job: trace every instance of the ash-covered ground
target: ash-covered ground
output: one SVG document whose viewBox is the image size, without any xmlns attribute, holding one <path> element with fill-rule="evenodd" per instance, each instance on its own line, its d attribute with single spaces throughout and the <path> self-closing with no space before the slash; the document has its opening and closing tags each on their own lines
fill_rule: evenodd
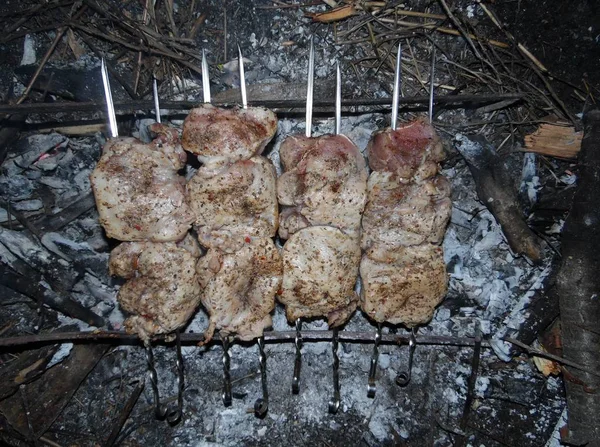
<svg viewBox="0 0 600 447">
<path fill-rule="evenodd" d="M 300 394 L 290 393 L 295 349 L 292 343 L 267 343 L 269 412 L 263 420 L 253 415 L 254 402 L 261 394 L 257 344 L 234 344 L 230 350 L 234 404 L 226 409 L 222 403 L 222 347 L 213 344 L 206 348 L 183 346 L 185 370 L 184 414 L 181 422 L 173 427 L 154 418 L 153 399 L 149 382 L 117 440 L 122 445 L 326 446 L 341 445 L 425 445 L 448 446 L 460 441 L 456 433 L 467 433 L 462 443 L 475 446 L 558 446 L 556 427 L 564 422 L 564 393 L 561 378 L 543 376 L 526 356 L 507 357 L 499 338 L 521 323 L 522 311 L 550 271 L 551 251 L 540 267 L 512 254 L 495 219 L 477 198 L 474 182 L 465 163 L 453 148 L 457 127 L 490 118 L 486 112 L 441 110 L 435 119 L 449 155 L 442 168 L 452 185 L 453 212 L 443 245 L 451 283 L 449 292 L 430 324 L 420 328 L 418 334 L 474 337 L 478 327 L 496 349 L 483 348 L 471 414 L 466 429 L 459 427 L 464 408 L 473 349 L 467 347 L 417 346 L 410 384 L 402 389 L 394 383 L 397 374 L 407 369 L 408 346 L 380 345 L 376 398 L 367 398 L 367 382 L 372 344 L 340 343 L 341 408 L 337 415 L 328 415 L 327 404 L 333 393 L 331 343 L 304 342 Z M 315 25 L 304 17 L 306 8 L 259 9 L 254 2 L 226 3 L 228 55 L 218 34 L 208 31 L 223 28 L 223 7 L 214 1 L 207 5 L 206 31 L 199 42 L 208 49 L 215 92 L 238 86 L 234 47 L 238 41 L 248 60 L 246 71 L 248 84 L 302 83 L 306 76 L 308 38 L 314 34 L 317 51 L 317 81 L 332 80 L 336 59 L 343 65 L 345 97 L 388 97 L 392 88 L 388 72 L 355 70 L 350 62 L 365 56 L 362 46 L 334 45 L 331 28 Z M 100 154 L 104 136 L 70 137 L 54 133 L 24 136 L 1 167 L 0 182 L 3 199 L 28 216 L 55 213 L 91 191 L 88 178 Z M 0 256 L 7 265 L 22 259 L 34 266 L 43 265 L 55 257 L 78 273 L 71 295 L 119 329 L 124 319 L 116 300 L 119 282 L 107 274 L 108 253 L 117 243 L 106 239 L 93 209 L 57 232 L 46 233 L 40 242 L 24 239 L 7 206 L 0 208 Z M 137 382 L 147 379 L 146 357 L 142 346 L 119 346 L 110 350 L 92 371 L 45 437 L 61 445 L 96 445 L 102 443 Z M 564 165 L 553 166 L 554 181 L 533 155 L 510 154 L 516 183 L 530 208 L 547 187 L 569 189 L 575 178 Z M 342 129 L 363 151 L 373 131 L 389 125 L 389 116 L 377 113 L 344 115 Z M 0 321 L 12 323 L 9 334 L 33 332 L 40 319 L 24 299 L 0 306 Z M 155 354 L 161 394 L 167 402 L 176 398 L 174 346 L 156 346 Z M 265 152 L 278 168 L 278 146 L 288 135 L 304 132 L 304 118 L 281 118 L 277 135 Z M 191 77 L 161 88 L 165 98 L 201 100 L 200 79 Z M 93 328 L 47 310 L 42 327 L 43 331 Z M 358 311 L 343 329 L 375 333 L 376 327 Z M 130 132 L 144 139 L 150 114 L 145 110 L 132 119 Z M 85 56 L 76 63 L 61 64 L 95 73 L 100 63 L 94 56 Z M 207 326 L 207 316 L 201 308 L 185 331 L 202 332 Z M 26 39 L 22 62 L 39 61 L 41 49 Z M 279 304 L 274 313 L 273 330 L 292 330 Z M 313 128 L 315 135 L 333 132 L 333 119 L 320 117 Z M 406 78 L 404 92 L 422 95 L 425 91 L 416 79 Z M 305 322 L 304 329 L 326 330 L 325 321 Z M 444 39 L 451 49 L 464 52 L 465 42 Z M 63 344 L 53 364 L 67 357 L 71 345 Z M 549 235 L 560 231 L 560 219 L 547 227 Z M 171 125 L 181 125 L 181 114 L 173 112 Z M 406 332 L 400 327 L 385 327 L 384 332 Z M 403 114 L 401 120 L 410 120 L 415 114 Z M 451 84 L 451 78 L 438 80 L 440 84 Z M 510 121 L 510 114 L 498 118 Z M 31 117 L 32 123 L 45 117 Z"/>
</svg>

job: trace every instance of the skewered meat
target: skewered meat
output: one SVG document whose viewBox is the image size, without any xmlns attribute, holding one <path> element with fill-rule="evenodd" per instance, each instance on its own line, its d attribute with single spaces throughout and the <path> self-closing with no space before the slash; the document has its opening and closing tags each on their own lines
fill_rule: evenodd
<svg viewBox="0 0 600 447">
<path fill-rule="evenodd" d="M 344 135 L 326 135 L 315 138 L 309 138 L 302 136 L 292 136 L 285 140 L 280 148 L 280 157 L 285 173 L 278 179 L 277 192 L 279 203 L 285 207 L 280 217 L 279 236 L 285 240 L 302 228 L 313 225 L 326 225 L 338 228 L 345 233 L 357 238 L 359 234 L 361 217 L 365 205 L 367 174 L 364 158 L 357 147 Z"/>
<path fill-rule="evenodd" d="M 361 305 L 363 311 L 377 322 L 401 323 L 410 327 L 427 322 L 432 317 L 434 308 L 443 298 L 447 290 L 447 278 L 442 250 L 440 246 L 451 213 L 450 188 L 448 181 L 440 175 L 438 163 L 443 159 L 443 149 L 440 140 L 432 126 L 423 120 L 417 120 L 393 130 L 387 129 L 375 134 L 368 146 L 369 164 L 372 169 L 368 184 L 368 199 L 362 223 L 362 238 L 361 245 L 364 251 L 359 268 L 362 280 Z"/>
<path fill-rule="evenodd" d="M 235 253 L 226 253 L 217 248 L 212 248 L 197 263 L 196 269 L 202 289 L 202 302 L 210 316 L 210 323 L 205 335 L 205 343 L 211 339 L 215 330 L 220 330 L 224 335 L 235 334 L 242 340 L 251 340 L 262 335 L 264 329 L 271 326 L 272 322 L 270 314 L 275 304 L 275 296 L 281 287 L 282 273 L 282 258 L 271 238 L 248 238 L 246 243 Z"/>
<path fill-rule="evenodd" d="M 362 258 L 360 268 L 363 295 L 361 302 L 362 309 L 375 321 L 396 324 L 402 323 L 410 327 L 428 322 L 431 318 L 435 307 L 446 293 L 447 289 L 446 267 L 443 258 L 442 248 L 428 243 L 410 246 L 400 246 L 393 250 L 370 248 Z"/>
<path fill-rule="evenodd" d="M 246 160 L 255 155 L 259 155 L 275 134 L 277 127 L 277 118 L 273 112 L 265 108 L 253 107 L 246 109 L 235 108 L 231 109 L 218 108 L 209 104 L 205 104 L 192 110 L 186 118 L 183 125 L 182 146 L 188 151 L 198 155 L 198 159 L 206 165 L 219 166 L 241 160 Z"/>
<path fill-rule="evenodd" d="M 219 249 L 226 252 L 236 251 L 244 244 L 245 237 L 273 237 L 276 233 L 278 221 L 278 206 L 276 198 L 276 172 L 271 162 L 263 157 L 257 156 L 250 159 L 236 162 L 224 168 L 216 174 L 209 168 L 201 167 L 187 185 L 191 208 L 195 215 L 196 228 L 200 243 L 206 247 Z"/>
<path fill-rule="evenodd" d="M 396 173 L 375 171 L 370 174 L 368 185 L 368 201 L 362 221 L 363 234 L 362 245 L 365 249 L 374 245 L 381 245 L 391 250 L 401 246 L 417 245 L 426 242 L 437 244 L 441 243 L 451 211 L 450 186 L 446 178 L 442 176 L 437 176 L 417 182 L 405 180 Z"/>
<path fill-rule="evenodd" d="M 177 241 L 183 238 L 193 222 L 193 215 L 187 203 L 183 177 L 176 172 L 184 166 L 186 159 L 186 154 L 179 144 L 176 131 L 155 123 L 151 129 L 159 135 L 151 144 L 144 144 L 135 138 L 121 138 L 108 141 L 104 147 L 102 156 L 90 178 L 99 214 L 99 219 L 108 236 L 123 241 L 151 241 L 156 242 Z"/>
<path fill-rule="evenodd" d="M 356 309 L 358 298 L 354 290 L 360 258 L 360 248 L 357 238 L 344 233 L 339 229 L 329 226 L 312 226 L 300 230 L 291 236 L 284 246 L 283 255 L 283 277 L 282 292 L 278 299 L 285 305 L 288 320 L 293 321 L 301 317 L 312 317 L 327 316 L 329 326 L 333 327 L 344 323 Z"/>
<path fill-rule="evenodd" d="M 189 235 L 179 244 L 171 242 L 160 243 L 150 242 L 124 242 L 112 251 L 109 260 L 109 269 L 111 274 L 120 276 L 129 280 L 119 289 L 118 300 L 123 309 L 132 314 L 125 322 L 125 327 L 128 332 L 136 333 L 145 341 L 155 335 L 169 333 L 185 325 L 200 303 L 201 290 L 195 268 L 200 251 L 194 239 Z"/>
</svg>

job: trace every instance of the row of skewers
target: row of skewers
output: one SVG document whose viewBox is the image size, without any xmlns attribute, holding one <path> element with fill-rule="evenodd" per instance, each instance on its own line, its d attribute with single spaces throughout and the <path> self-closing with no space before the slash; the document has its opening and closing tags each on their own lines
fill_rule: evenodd
<svg viewBox="0 0 600 447">
<path fill-rule="evenodd" d="M 287 319 L 296 324 L 296 356 L 291 391 L 299 393 L 303 319 L 326 317 L 333 334 L 333 394 L 328 411 L 336 413 L 340 405 L 338 330 L 359 307 L 377 324 L 367 392 L 373 398 L 376 391 L 375 377 L 382 323 L 401 324 L 411 328 L 429 321 L 447 289 L 447 276 L 440 246 L 451 211 L 450 190 L 447 180 L 438 171 L 444 156 L 441 142 L 431 124 L 434 91 L 431 87 L 429 122 L 422 118 L 397 126 L 401 50 L 398 46 L 391 126 L 374 134 L 367 148 L 370 173 L 358 147 L 341 132 L 341 74 L 337 66 L 335 134 L 312 137 L 312 92 L 314 81 L 314 46 L 310 46 L 305 135 L 289 136 L 278 149 L 284 173 L 278 178 L 271 162 L 260 155 L 277 131 L 277 118 L 269 109 L 248 106 L 241 50 L 239 54 L 242 108 L 222 109 L 211 105 L 208 65 L 204 53 L 202 63 L 204 104 L 192 110 L 184 121 L 181 139 L 176 129 L 162 125 L 156 83 L 154 93 L 157 123 L 150 127 L 157 137 L 149 145 L 132 138 L 119 138 L 108 77 L 104 61 L 102 67 L 111 134 L 91 179 L 101 223 L 108 236 L 124 242 L 112 251 L 109 263 L 111 273 L 127 279 L 117 295 L 121 307 L 131 314 L 124 323 L 127 331 L 137 333 L 145 343 L 151 383 L 154 390 L 157 416 L 175 424 L 181 417 L 184 379 L 179 333 L 201 303 L 211 317 L 204 337 L 207 343 L 218 330 L 224 347 L 224 405 L 232 405 L 228 347 L 233 337 L 246 341 L 258 339 L 263 396 L 255 402 L 255 414 L 263 417 L 269 409 L 263 331 L 272 325 L 270 314 L 277 298 L 286 308 Z M 158 334 L 175 334 L 179 391 L 176 407 L 161 407 L 150 339 Z M 186 164 L 186 151 L 195 154 L 202 165 L 188 182 L 177 172 Z M 415 343 L 414 328 L 411 337 L 408 373 L 398 375 L 397 384 L 408 384 Z M 355 292 L 358 273 L 362 282 L 360 296 Z M 272 238 L 285 241 L 280 251 Z"/>
</svg>

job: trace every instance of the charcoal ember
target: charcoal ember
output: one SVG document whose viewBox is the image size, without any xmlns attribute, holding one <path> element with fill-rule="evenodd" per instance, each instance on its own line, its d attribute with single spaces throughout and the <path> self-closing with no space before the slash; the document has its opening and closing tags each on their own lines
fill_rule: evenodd
<svg viewBox="0 0 600 447">
<path fill-rule="evenodd" d="M 98 277 L 102 278 L 107 282 L 109 281 L 108 266 L 108 253 L 99 253 L 92 249 L 87 242 L 76 242 L 57 233 L 50 232 L 43 235 L 42 240 L 43 246 L 61 258 L 74 263 L 81 269 L 89 271 Z"/>
<path fill-rule="evenodd" d="M 66 291 L 70 290 L 79 275 L 70 263 L 47 250 L 36 241 L 24 232 L 22 232 L 0 228 L 0 242 L 13 257 L 9 262 L 3 259 L 9 266 L 19 271 L 16 259 L 20 260 L 45 276 L 48 281 Z"/>
<path fill-rule="evenodd" d="M 23 169 L 28 168 L 45 154 L 52 151 L 58 151 L 68 145 L 70 139 L 60 134 L 54 132 L 49 134 L 38 134 L 19 140 L 8 154 L 7 162 L 13 160 L 15 164 Z"/>
<path fill-rule="evenodd" d="M 12 208 L 18 211 L 36 211 L 40 210 L 43 206 L 42 200 L 37 199 L 30 200 L 25 200 L 13 203 Z"/>
<path fill-rule="evenodd" d="M 61 190 L 67 190 L 71 188 L 71 184 L 68 180 L 55 176 L 44 176 L 39 179 L 39 182 L 54 189 Z"/>
<path fill-rule="evenodd" d="M 21 175 L 0 175 L 0 188 L 3 192 L 3 198 L 6 200 L 18 201 L 30 198 L 34 190 L 34 183 L 27 178 Z"/>
</svg>

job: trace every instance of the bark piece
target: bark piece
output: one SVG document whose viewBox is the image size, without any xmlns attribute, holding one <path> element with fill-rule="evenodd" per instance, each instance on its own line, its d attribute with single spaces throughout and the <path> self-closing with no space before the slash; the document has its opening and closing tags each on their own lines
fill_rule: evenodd
<svg viewBox="0 0 600 447">
<path fill-rule="evenodd" d="M 580 170 L 578 188 L 571 210 L 565 224 L 562 236 L 562 250 L 563 258 L 556 284 L 560 302 L 563 354 L 565 358 L 583 365 L 590 371 L 600 371 L 600 282 L 597 275 L 600 270 L 600 207 L 598 201 L 600 194 L 600 111 L 596 110 L 587 114 L 584 121 L 585 128 L 579 160 Z M 565 378 L 569 419 L 565 442 L 574 445 L 600 446 L 600 425 L 597 418 L 600 413 L 600 377 L 569 367 Z"/>
<path fill-rule="evenodd" d="M 47 431 L 69 402 L 80 385 L 108 349 L 107 345 L 76 345 L 72 350 L 68 359 L 48 370 L 37 380 L 26 386 L 23 393 L 17 393 L 0 402 L 0 411 L 5 417 L 11 426 L 26 437 L 30 438 L 30 431 L 22 400 L 25 400 L 29 414 L 29 418 L 33 431 L 33 438 L 37 439 Z"/>
<path fill-rule="evenodd" d="M 512 174 L 508 172 L 501 158 L 494 149 L 485 139 L 477 137 L 467 137 L 458 133 L 456 137 L 456 148 L 465 158 L 476 183 L 476 188 L 479 198 L 491 212 L 501 226 L 504 234 L 511 248 L 515 253 L 525 255 L 534 262 L 540 262 L 542 257 L 542 242 L 532 231 L 528 226 L 521 210 L 513 184 Z"/>
</svg>

